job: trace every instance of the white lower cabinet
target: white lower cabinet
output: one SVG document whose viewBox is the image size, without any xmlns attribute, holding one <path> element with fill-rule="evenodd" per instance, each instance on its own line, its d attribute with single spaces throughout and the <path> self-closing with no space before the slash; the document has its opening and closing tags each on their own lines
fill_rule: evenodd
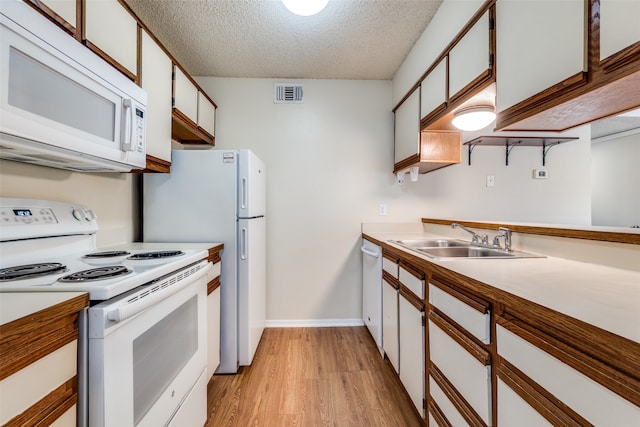
<svg viewBox="0 0 640 427">
<path fill-rule="evenodd" d="M 399 372 L 399 346 L 398 323 L 398 290 L 384 279 L 382 286 L 383 312 L 383 320 L 382 324 L 383 340 L 383 348 L 386 355 L 396 372 Z"/>
<path fill-rule="evenodd" d="M 500 425 L 507 426 L 530 427 L 545 427 L 553 425 L 542 416 L 527 402 L 502 381 L 498 378 L 497 385 L 497 390 L 498 410 L 497 417 Z"/>
<path fill-rule="evenodd" d="M 434 379 L 430 375 L 429 380 L 429 385 L 430 395 L 448 422 L 453 426 L 470 426 L 470 425 L 461 414 L 455 406 Z M 438 424 L 430 424 L 430 426 L 438 426 Z"/>
<path fill-rule="evenodd" d="M 499 356 L 516 368 L 529 378 L 590 423 L 596 426 L 635 426 L 640 425 L 640 408 L 580 372 L 501 325 L 497 325 L 496 330 L 497 347 Z M 500 407 L 507 404 L 498 397 L 498 413 L 506 411 Z M 501 426 L 509 425 L 499 420 Z"/>
<path fill-rule="evenodd" d="M 491 371 L 490 366 L 480 361 L 442 329 L 430 319 L 428 323 L 429 327 L 429 348 L 430 360 L 435 366 L 459 393 L 466 402 L 487 426 L 492 425 L 491 414 Z"/>
<path fill-rule="evenodd" d="M 399 303 L 399 327 L 400 359 L 400 379 L 402 383 L 419 413 L 424 418 L 424 394 L 425 373 L 424 368 L 425 364 L 424 353 L 424 326 L 423 322 L 424 312 L 416 307 L 400 294 Z"/>
</svg>

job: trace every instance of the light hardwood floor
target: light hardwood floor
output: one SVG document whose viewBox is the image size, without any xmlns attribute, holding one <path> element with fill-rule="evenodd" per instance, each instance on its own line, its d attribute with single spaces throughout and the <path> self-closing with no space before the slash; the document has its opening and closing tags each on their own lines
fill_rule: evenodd
<svg viewBox="0 0 640 427">
<path fill-rule="evenodd" d="M 231 426 L 299 426 L 304 427 L 327 426 L 400 426 L 407 427 L 423 425 L 422 421 L 389 363 L 382 359 L 372 338 L 365 327 L 346 327 L 342 328 L 266 328 L 251 366 L 242 368 L 237 375 L 215 375 L 208 385 L 208 405 L 209 417 L 206 427 Z"/>
</svg>

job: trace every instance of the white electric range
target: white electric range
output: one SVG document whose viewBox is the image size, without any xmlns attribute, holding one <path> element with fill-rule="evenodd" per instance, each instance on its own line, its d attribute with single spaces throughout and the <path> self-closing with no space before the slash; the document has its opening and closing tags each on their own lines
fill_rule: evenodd
<svg viewBox="0 0 640 427">
<path fill-rule="evenodd" d="M 91 208 L 76 204 L 32 199 L 0 198 L 0 292 L 45 292 L 78 291 L 89 292 L 90 306 L 80 320 L 78 383 L 78 425 L 103 426 L 203 425 L 206 420 L 206 278 L 212 264 L 207 261 L 208 252 L 203 249 L 183 249 L 172 244 L 149 251 L 139 249 L 137 244 L 118 245 L 118 250 L 96 248 L 97 216 Z"/>
</svg>

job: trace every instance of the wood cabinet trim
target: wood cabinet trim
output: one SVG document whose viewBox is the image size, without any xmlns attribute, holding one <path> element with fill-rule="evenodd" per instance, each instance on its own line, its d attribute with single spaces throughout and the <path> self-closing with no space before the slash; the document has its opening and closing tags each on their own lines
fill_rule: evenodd
<svg viewBox="0 0 640 427">
<path fill-rule="evenodd" d="M 46 426 L 51 424 L 73 406 L 77 403 L 77 375 L 70 379 L 49 393 L 37 402 L 20 414 L 8 421 L 3 427 L 41 426 Z"/>
<path fill-rule="evenodd" d="M 394 164 L 394 173 L 398 173 L 397 172 L 408 168 L 415 165 L 415 164 L 420 162 L 420 155 L 419 153 L 410 156 L 399 162 Z"/>
<path fill-rule="evenodd" d="M 479 312 L 483 314 L 489 313 L 491 304 L 487 301 L 477 296 L 468 293 L 451 284 L 445 282 L 438 278 L 432 277 L 429 283 L 433 285 L 464 303 Z"/>
<path fill-rule="evenodd" d="M 456 105 L 466 99 L 470 93 L 474 93 L 480 90 L 485 88 L 487 82 L 493 83 L 494 79 L 493 78 L 495 74 L 492 68 L 488 68 L 479 75 L 473 80 L 455 94 L 449 98 L 449 104 Z M 429 125 L 426 122 L 425 120 L 425 125 Z"/>
<path fill-rule="evenodd" d="M 414 294 L 411 290 L 401 283 L 400 282 L 399 292 L 402 297 L 420 312 L 425 312 L 425 306 L 423 300 L 418 296 Z"/>
<path fill-rule="evenodd" d="M 399 266 L 416 278 L 420 280 L 425 280 L 425 274 L 420 268 L 415 266 L 407 261 L 403 259 L 400 259 L 399 264 Z"/>
<path fill-rule="evenodd" d="M 85 39 L 83 42 L 86 47 L 99 56 L 124 75 L 131 80 L 137 84 L 138 84 L 138 76 L 129 70 L 121 64 L 90 41 Z"/>
<path fill-rule="evenodd" d="M 488 353 L 491 346 L 484 343 L 472 334 L 465 328 L 453 319 L 440 310 L 434 305 L 428 304 L 427 308 L 429 313 L 433 312 L 439 317 L 451 326 L 455 328 L 457 332 L 464 335 L 467 339 L 471 341 L 480 348 L 485 348 Z"/>
<path fill-rule="evenodd" d="M 209 133 L 201 132 L 197 124 L 178 109 L 174 107 L 172 110 L 172 136 L 179 142 L 185 144 L 200 144 L 204 143 L 212 145 L 215 145 L 215 139 Z M 201 139 L 193 139 L 194 136 Z"/>
<path fill-rule="evenodd" d="M 37 360 L 69 343 L 78 338 L 78 313 L 89 305 L 88 294 L 84 294 L 15 320 L 0 326 L 0 380 L 6 378 Z"/>
<path fill-rule="evenodd" d="M 400 282 L 394 277 L 389 273 L 387 271 L 383 270 L 383 281 L 395 289 L 398 290 L 400 289 Z"/>
<path fill-rule="evenodd" d="M 154 156 L 147 154 L 146 157 L 146 168 L 142 170 L 136 170 L 136 172 L 140 172 L 145 173 L 149 172 L 166 173 L 170 173 L 171 162 L 163 159 L 158 158 Z"/>
<path fill-rule="evenodd" d="M 498 378 L 537 412 L 554 426 L 564 427 L 587 426 L 593 426 L 591 424 L 562 402 L 556 398 L 530 378 L 503 358 L 499 357 L 497 362 L 494 366 Z"/>
<path fill-rule="evenodd" d="M 632 45 L 606 58 L 600 62 L 600 67 L 604 73 L 609 73 L 629 65 L 638 60 L 640 56 L 640 42 L 637 42 Z"/>
<path fill-rule="evenodd" d="M 552 236 L 557 237 L 583 239 L 587 240 L 604 241 L 619 243 L 636 244 L 640 244 L 640 234 L 635 234 L 619 232 L 596 231 L 588 230 L 567 229 L 554 227 L 534 226 L 523 225 L 504 223 L 492 223 L 444 219 L 422 218 L 422 223 L 427 223 L 451 226 L 450 225 L 455 222 L 470 227 L 475 228 L 496 230 L 500 227 L 508 227 L 513 232 L 528 234 Z"/>
<path fill-rule="evenodd" d="M 430 362 L 430 375 L 450 401 L 469 425 L 473 427 L 487 427 L 487 426 L 478 414 L 464 397 L 446 377 L 442 371 L 432 362 Z"/>
<path fill-rule="evenodd" d="M 31 6 L 49 20 L 58 26 L 70 35 L 76 39 L 79 39 L 78 23 L 77 21 L 78 17 L 76 14 L 76 23 L 71 23 L 67 21 L 44 3 L 40 0 L 24 0 L 27 4 Z M 77 11 L 77 5 L 76 8 Z"/>
<path fill-rule="evenodd" d="M 439 312 L 435 310 L 430 306 L 428 313 L 428 319 L 431 321 L 457 343 L 461 346 L 471 355 L 482 364 L 487 367 L 491 364 L 491 354 L 481 346 L 477 344 L 475 340 L 470 338 L 453 324 L 448 322 Z"/>
<path fill-rule="evenodd" d="M 221 283 L 220 278 L 220 276 L 215 277 L 215 278 L 208 282 L 207 287 L 207 295 L 211 294 L 213 292 L 220 287 Z"/>
<path fill-rule="evenodd" d="M 583 351 L 578 350 L 517 318 L 506 313 L 497 318 L 496 323 L 572 368 L 636 405 L 640 407 L 640 377 L 640 363 L 631 361 L 631 365 L 627 367 L 628 375 L 616 370 L 606 363 L 596 358 L 590 356 Z M 640 358 L 640 344 L 635 343 L 636 358 Z"/>
<path fill-rule="evenodd" d="M 224 248 L 224 244 L 219 244 L 218 246 L 212 247 L 208 249 L 209 257 L 208 255 L 208 260 L 214 264 L 221 261 L 221 253 L 220 253 Z"/>
<path fill-rule="evenodd" d="M 428 409 L 428 413 L 431 414 L 434 419 L 438 425 L 429 427 L 453 427 L 444 414 L 440 408 L 431 396 L 429 396 Z"/>
</svg>

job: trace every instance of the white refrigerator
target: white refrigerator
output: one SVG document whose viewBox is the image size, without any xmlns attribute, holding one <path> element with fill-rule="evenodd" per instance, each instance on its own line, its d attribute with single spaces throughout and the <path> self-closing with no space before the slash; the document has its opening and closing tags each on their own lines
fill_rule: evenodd
<svg viewBox="0 0 640 427">
<path fill-rule="evenodd" d="M 264 329 L 266 314 L 266 254 L 265 213 L 266 185 L 264 164 L 251 150 L 178 150 L 172 151 L 171 174 L 145 174 L 143 180 L 143 238 L 145 242 L 220 242 L 224 244 L 221 263 L 221 328 L 220 365 L 215 373 L 236 373 L 239 365 L 250 365 Z"/>
</svg>

